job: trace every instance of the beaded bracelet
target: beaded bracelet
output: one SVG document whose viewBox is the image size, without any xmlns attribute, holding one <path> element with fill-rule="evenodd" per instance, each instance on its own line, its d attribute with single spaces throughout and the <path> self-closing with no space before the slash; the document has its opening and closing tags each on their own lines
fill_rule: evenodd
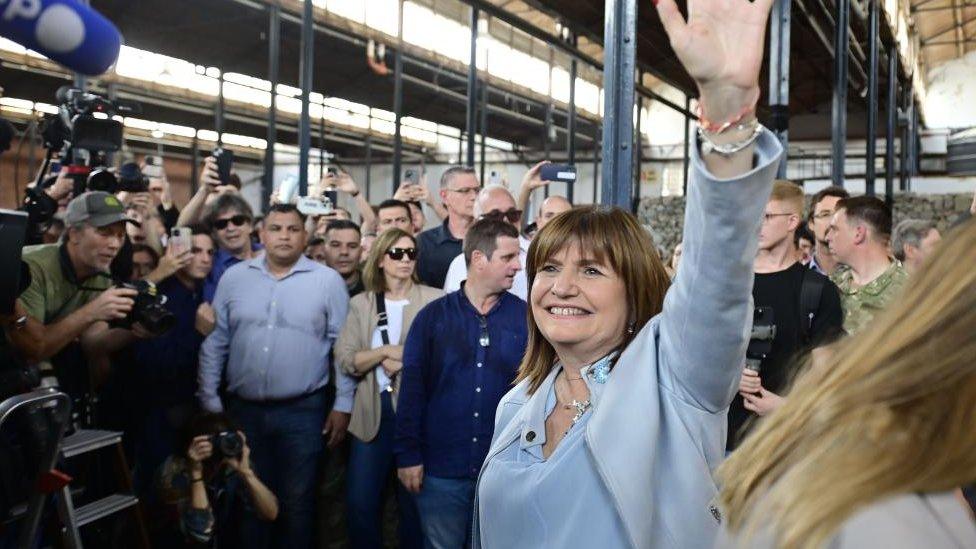
<svg viewBox="0 0 976 549">
<path fill-rule="evenodd" d="M 730 156 L 741 151 L 756 141 L 765 128 L 756 119 L 752 119 L 749 123 L 738 123 L 735 128 L 738 131 L 752 130 L 747 137 L 739 141 L 726 144 L 717 144 L 712 141 L 704 128 L 698 128 L 698 133 L 702 143 L 702 154 L 714 153 L 724 156 Z"/>
</svg>

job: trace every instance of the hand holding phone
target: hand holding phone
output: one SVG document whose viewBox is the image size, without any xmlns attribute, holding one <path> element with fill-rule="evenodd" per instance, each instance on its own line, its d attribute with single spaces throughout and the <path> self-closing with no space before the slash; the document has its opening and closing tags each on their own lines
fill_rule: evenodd
<svg viewBox="0 0 976 549">
<path fill-rule="evenodd" d="M 185 227 L 174 227 L 171 231 L 169 242 L 169 246 L 173 251 L 174 255 L 178 256 L 192 249 L 192 229 Z"/>
<path fill-rule="evenodd" d="M 214 150 L 212 155 L 216 161 L 217 165 L 218 177 L 222 185 L 226 185 L 230 183 L 231 171 L 234 160 L 234 155 L 233 151 L 219 147 Z"/>
</svg>

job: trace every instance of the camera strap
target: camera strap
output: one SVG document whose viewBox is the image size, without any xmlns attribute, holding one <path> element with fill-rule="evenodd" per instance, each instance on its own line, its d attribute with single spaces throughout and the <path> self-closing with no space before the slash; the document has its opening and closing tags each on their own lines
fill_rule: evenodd
<svg viewBox="0 0 976 549">
<path fill-rule="evenodd" d="M 808 271 L 810 269 L 804 269 L 802 276 L 800 294 L 800 312 L 801 316 L 799 325 L 801 342 L 804 347 L 809 346 L 813 336 L 812 334 L 813 324 L 818 312 L 825 284 L 825 279 L 820 276 L 816 276 Z"/>
<path fill-rule="evenodd" d="M 379 329 L 382 341 L 385 346 L 390 344 L 388 329 L 388 317 L 385 306 L 385 298 L 383 292 L 376 292 L 376 305 L 378 317 L 377 324 L 377 328 Z"/>
</svg>

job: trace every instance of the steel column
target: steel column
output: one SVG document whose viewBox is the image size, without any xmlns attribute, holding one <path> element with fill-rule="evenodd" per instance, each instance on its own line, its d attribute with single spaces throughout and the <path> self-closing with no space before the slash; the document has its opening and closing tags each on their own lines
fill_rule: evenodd
<svg viewBox="0 0 976 549">
<path fill-rule="evenodd" d="M 372 136 L 370 135 L 365 138 L 365 156 L 364 160 L 365 168 L 365 175 L 364 182 L 365 186 L 364 191 L 367 202 L 370 200 L 371 178 L 372 148 Z"/>
<path fill-rule="evenodd" d="M 277 96 L 276 89 L 279 79 L 280 51 L 280 29 L 281 9 L 279 3 L 269 4 L 269 25 L 268 42 L 269 46 L 268 79 L 271 84 L 270 105 L 268 111 L 266 142 L 267 146 L 263 160 L 264 170 L 262 181 L 262 211 L 267 211 L 274 185 L 275 153 L 274 145 L 277 139 Z"/>
<path fill-rule="evenodd" d="M 477 132 L 477 48 L 479 10 L 472 7 L 470 13 L 470 33 L 471 31 L 469 69 L 467 87 L 467 103 L 466 122 L 467 142 L 466 159 L 465 164 L 473 169 L 475 165 L 475 140 Z"/>
<path fill-rule="evenodd" d="M 309 102 L 313 79 L 314 45 L 313 4 L 310 0 L 303 3 L 303 12 L 301 34 L 301 46 L 302 56 L 300 62 L 300 80 L 302 96 L 301 101 L 301 112 L 299 124 L 299 196 L 307 196 L 308 190 L 308 172 L 311 141 Z"/>
<path fill-rule="evenodd" d="M 224 131 L 225 114 L 224 79 L 224 74 L 222 69 L 218 76 L 218 91 L 217 102 L 215 112 L 215 130 L 217 134 L 217 146 L 222 146 L 222 135 Z"/>
<path fill-rule="evenodd" d="M 322 105 L 323 109 L 323 112 L 319 119 L 319 138 L 318 142 L 319 148 L 318 154 L 319 168 L 319 181 L 324 177 L 325 163 L 325 129 L 324 106 L 324 101 Z"/>
<path fill-rule="evenodd" d="M 576 105 L 576 83 L 578 72 L 578 63 L 574 58 L 570 64 L 570 77 L 567 132 L 567 163 L 575 166 L 577 116 Z M 569 201 L 573 203 L 574 197 L 574 184 L 566 184 L 566 195 Z M 575 43 L 575 37 L 571 40 Z"/>
<path fill-rule="evenodd" d="M 834 83 L 832 113 L 832 181 L 834 185 L 844 187 L 847 122 L 847 102 L 849 54 L 848 50 L 849 34 L 849 22 L 850 0 L 837 0 L 837 7 L 835 15 L 834 55 Z"/>
<path fill-rule="evenodd" d="M 637 17 L 636 0 L 607 0 L 605 4 L 604 99 L 603 164 L 601 203 L 626 208 L 631 206 L 631 182 L 633 178 L 633 157 L 629 148 L 633 138 L 633 122 L 632 111 L 634 103 L 635 85 L 636 21 Z"/>
<path fill-rule="evenodd" d="M 641 198 L 641 170 L 643 146 L 642 137 L 642 118 L 641 114 L 643 107 L 643 97 L 637 97 L 637 116 L 635 130 L 635 163 L 636 167 L 635 171 L 633 196 L 634 204 L 634 212 Z"/>
<path fill-rule="evenodd" d="M 196 193 L 199 187 L 199 167 L 200 163 L 199 150 L 199 140 L 196 133 L 194 133 L 191 143 L 191 177 L 190 181 L 192 194 Z"/>
<path fill-rule="evenodd" d="M 488 99 L 489 85 L 487 79 L 481 83 L 481 101 L 480 124 L 480 181 L 484 184 L 485 180 L 486 158 L 486 139 L 488 119 Z"/>
<path fill-rule="evenodd" d="M 903 125 L 900 152 L 900 190 L 906 192 L 910 190 L 911 176 L 911 165 L 912 155 L 911 151 L 913 147 L 912 131 L 912 114 L 914 99 L 914 91 L 912 87 L 911 78 L 903 85 Z"/>
<path fill-rule="evenodd" d="M 600 165 L 599 160 L 600 149 L 597 145 L 601 137 L 601 130 L 599 124 L 594 124 L 594 131 L 593 156 L 593 176 L 592 203 L 596 204 L 598 200 L 599 166 Z"/>
<path fill-rule="evenodd" d="M 886 135 L 886 159 L 885 200 L 890 207 L 893 203 L 895 165 L 895 137 L 897 118 L 898 58 L 897 46 L 893 43 L 887 48 L 888 62 L 888 81 Z"/>
<path fill-rule="evenodd" d="M 788 136 L 789 118 L 790 61 L 791 29 L 791 0 L 778 0 L 773 8 L 771 16 L 769 76 L 769 101 L 771 113 L 771 128 L 783 146 L 784 151 L 788 151 L 789 140 Z M 777 177 L 786 178 L 788 154 L 784 154 L 777 171 Z"/>
<path fill-rule="evenodd" d="M 544 137 L 543 141 L 544 157 L 545 160 L 549 160 L 551 156 L 551 143 L 552 121 L 552 104 L 550 103 L 546 105 L 544 127 Z M 546 185 L 544 188 L 544 197 L 547 198 L 550 196 L 550 186 Z"/>
<path fill-rule="evenodd" d="M 876 195 L 875 188 L 876 169 L 875 165 L 878 101 L 878 86 L 879 24 L 880 0 L 869 0 L 869 38 L 868 81 L 868 103 L 867 124 L 865 186 L 865 191 L 868 196 Z"/>
<path fill-rule="evenodd" d="M 395 194 L 402 180 L 402 120 L 403 98 L 403 50 L 404 46 L 403 35 L 403 22 L 404 0 L 399 0 L 398 5 L 398 25 L 397 48 L 395 54 L 394 87 L 394 103 L 395 125 L 394 137 L 392 193 Z"/>
</svg>

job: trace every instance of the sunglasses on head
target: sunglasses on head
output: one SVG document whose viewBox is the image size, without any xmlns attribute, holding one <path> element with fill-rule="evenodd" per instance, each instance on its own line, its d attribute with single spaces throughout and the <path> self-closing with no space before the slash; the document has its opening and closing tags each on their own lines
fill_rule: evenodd
<svg viewBox="0 0 976 549">
<path fill-rule="evenodd" d="M 417 254 L 417 248 L 398 248 L 394 247 L 386 251 L 386 255 L 388 255 L 391 259 L 395 261 L 399 261 L 403 259 L 404 255 L 411 261 L 416 260 Z"/>
<path fill-rule="evenodd" d="M 514 208 L 506 211 L 493 210 L 483 215 L 482 217 L 486 218 L 499 220 L 506 219 L 511 223 L 517 223 L 520 221 L 523 211 Z"/>
<path fill-rule="evenodd" d="M 228 224 L 232 224 L 237 227 L 242 226 L 251 220 L 245 215 L 236 215 L 229 218 L 215 220 L 213 224 L 215 229 L 220 230 L 227 228 Z"/>
</svg>

